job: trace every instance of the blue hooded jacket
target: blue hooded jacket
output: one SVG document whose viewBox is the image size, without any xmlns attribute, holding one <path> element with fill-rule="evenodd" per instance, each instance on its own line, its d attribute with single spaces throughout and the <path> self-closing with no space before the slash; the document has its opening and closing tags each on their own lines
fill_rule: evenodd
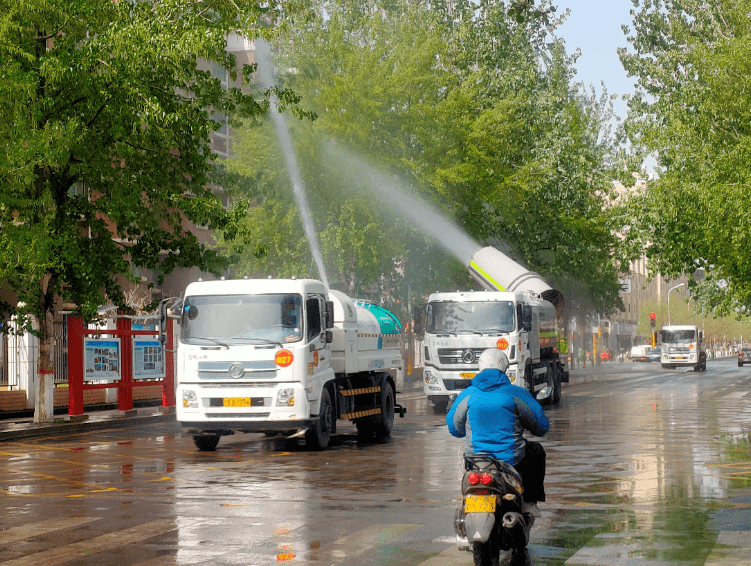
<svg viewBox="0 0 751 566">
<path fill-rule="evenodd" d="M 473 378 L 471 386 L 464 390 L 456 399 L 446 417 L 449 432 L 456 437 L 465 438 L 465 453 L 470 454 L 483 452 L 492 454 L 499 459 L 513 465 L 517 464 L 525 455 L 526 442 L 523 436 L 524 429 L 529 430 L 534 436 L 545 436 L 549 427 L 549 422 L 539 403 L 530 392 L 521 387 L 511 384 L 506 374 L 497 369 L 484 369 Z"/>
</svg>

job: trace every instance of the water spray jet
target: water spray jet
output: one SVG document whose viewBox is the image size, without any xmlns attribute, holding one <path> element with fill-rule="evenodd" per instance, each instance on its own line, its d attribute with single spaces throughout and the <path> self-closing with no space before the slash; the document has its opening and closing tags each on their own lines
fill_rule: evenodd
<svg viewBox="0 0 751 566">
<path fill-rule="evenodd" d="M 287 169 L 293 188 L 293 193 L 295 197 L 312 254 L 321 280 L 328 289 L 329 284 L 314 224 L 311 216 L 301 175 L 284 114 L 279 112 L 275 97 L 272 94 L 270 111 L 276 134 L 283 152 Z M 269 45 L 263 40 L 255 39 L 257 67 L 261 84 L 266 88 L 272 88 L 274 84 L 274 76 L 270 58 L 270 52 Z"/>
</svg>

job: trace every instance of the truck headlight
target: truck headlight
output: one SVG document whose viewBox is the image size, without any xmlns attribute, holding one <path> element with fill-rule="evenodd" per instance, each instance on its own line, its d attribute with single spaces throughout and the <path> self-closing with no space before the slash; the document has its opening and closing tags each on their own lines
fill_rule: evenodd
<svg viewBox="0 0 751 566">
<path fill-rule="evenodd" d="M 426 383 L 431 384 L 437 384 L 438 382 L 437 376 L 435 376 L 428 370 L 424 370 L 424 379 Z"/>
<path fill-rule="evenodd" d="M 294 392 L 294 388 L 285 388 L 280 390 L 277 395 L 276 404 L 277 407 L 289 407 L 294 406 L 295 402 Z"/>
<path fill-rule="evenodd" d="M 199 406 L 198 400 L 197 396 L 194 391 L 190 390 L 183 390 L 182 398 L 183 402 L 183 406 L 186 408 L 198 408 Z"/>
</svg>

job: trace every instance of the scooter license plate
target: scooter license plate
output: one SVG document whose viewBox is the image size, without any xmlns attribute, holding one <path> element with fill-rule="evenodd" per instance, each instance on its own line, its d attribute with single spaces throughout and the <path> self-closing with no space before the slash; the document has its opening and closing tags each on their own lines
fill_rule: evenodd
<svg viewBox="0 0 751 566">
<path fill-rule="evenodd" d="M 465 513 L 492 513 L 495 511 L 496 503 L 496 497 L 492 495 L 468 495 L 465 499 Z"/>
</svg>

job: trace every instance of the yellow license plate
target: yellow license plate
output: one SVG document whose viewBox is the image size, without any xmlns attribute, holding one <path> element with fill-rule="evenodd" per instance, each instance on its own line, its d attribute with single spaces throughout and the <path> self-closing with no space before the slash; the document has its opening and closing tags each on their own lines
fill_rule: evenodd
<svg viewBox="0 0 751 566">
<path fill-rule="evenodd" d="M 251 398 L 223 398 L 223 407 L 251 407 Z"/>
<path fill-rule="evenodd" d="M 492 513 L 495 511 L 496 501 L 496 497 L 492 495 L 468 495 L 465 499 L 465 513 Z"/>
<path fill-rule="evenodd" d="M 462 372 L 461 374 L 460 372 L 460 377 L 464 379 L 471 379 L 475 377 L 476 373 L 472 372 Z"/>
<path fill-rule="evenodd" d="M 685 358 L 682 356 L 676 356 L 675 359 L 678 360 L 682 360 Z"/>
</svg>

